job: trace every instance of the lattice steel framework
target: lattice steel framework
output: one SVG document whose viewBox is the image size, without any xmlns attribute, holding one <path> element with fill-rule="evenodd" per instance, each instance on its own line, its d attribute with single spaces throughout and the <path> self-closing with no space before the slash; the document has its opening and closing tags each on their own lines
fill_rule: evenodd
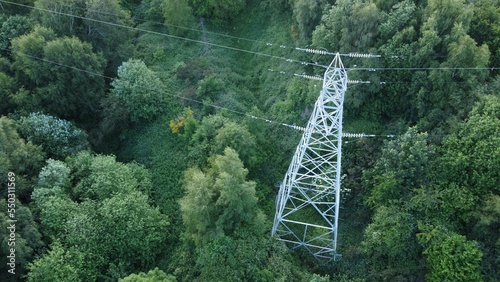
<svg viewBox="0 0 500 282">
<path fill-rule="evenodd" d="M 318 259 L 323 260 L 331 260 L 337 258 L 337 237 L 340 196 L 342 117 L 344 94 L 347 88 L 347 75 L 338 53 L 324 74 L 323 86 L 305 131 L 297 148 L 276 199 L 276 212 L 272 231 L 272 235 L 285 242 L 294 249 L 303 247 Z"/>
</svg>

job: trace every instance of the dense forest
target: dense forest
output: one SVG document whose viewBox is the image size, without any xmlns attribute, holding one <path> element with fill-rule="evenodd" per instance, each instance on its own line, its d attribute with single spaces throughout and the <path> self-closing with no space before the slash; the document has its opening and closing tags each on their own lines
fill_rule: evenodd
<svg viewBox="0 0 500 282">
<path fill-rule="evenodd" d="M 414 281 L 500 281 L 500 0 L 113 0 L 0 0 L 0 205 L 0 281 Z M 342 259 L 325 263 L 270 236 L 277 193 L 302 133 L 286 125 L 306 126 L 322 83 L 296 75 L 321 76 L 333 57 L 322 53 L 367 53 L 378 56 L 342 57 L 350 79 L 371 83 L 348 84 L 344 106 L 344 131 L 377 135 L 373 137 L 343 139 L 342 184 L 338 246 Z M 297 49 L 307 48 L 326 52 L 307 53 Z"/>
</svg>

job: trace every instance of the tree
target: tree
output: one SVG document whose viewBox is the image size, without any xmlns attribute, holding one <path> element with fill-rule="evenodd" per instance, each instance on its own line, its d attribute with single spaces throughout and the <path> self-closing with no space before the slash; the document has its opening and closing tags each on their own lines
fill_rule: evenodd
<svg viewBox="0 0 500 282">
<path fill-rule="evenodd" d="M 1 198 L 0 203 L 0 239 L 1 245 L 0 250 L 1 256 L 0 260 L 1 264 L 0 269 L 1 270 L 0 279 L 5 280 L 9 280 L 13 277 L 20 279 L 25 273 L 29 262 L 33 259 L 39 248 L 43 245 L 36 221 L 29 208 L 19 201 L 11 202 Z M 11 249 L 15 249 L 15 276 L 7 271 L 12 268 L 9 266 L 10 260 L 7 256 L 11 256 Z M 9 241 L 11 231 L 15 232 L 15 241 Z M 12 222 L 11 220 L 16 220 L 15 225 L 15 230 L 9 229 Z M 9 211 L 14 209 L 14 213 Z"/>
<path fill-rule="evenodd" d="M 7 175 L 8 171 L 16 174 L 16 194 L 19 200 L 26 200 L 30 192 L 38 174 L 43 165 L 43 161 L 45 157 L 41 147 L 34 145 L 30 142 L 27 142 L 19 136 L 16 130 L 16 125 L 14 121 L 6 117 L 0 117 L 0 175 Z M 0 184 L 0 194 L 1 198 L 5 198 L 7 191 L 7 182 L 3 180 Z"/>
<path fill-rule="evenodd" d="M 364 238 L 361 244 L 362 251 L 368 258 L 370 273 L 371 278 L 377 280 L 392 280 L 399 276 L 408 277 L 416 277 L 419 270 L 420 247 L 415 236 L 417 231 L 417 222 L 413 215 L 404 210 L 394 206 L 385 207 L 381 205 L 375 212 L 372 221 L 364 231 Z"/>
<path fill-rule="evenodd" d="M 83 41 L 91 43 L 95 51 L 102 52 L 107 60 L 106 67 L 106 73 L 110 75 L 114 75 L 119 64 L 128 58 L 132 55 L 133 49 L 132 41 L 135 36 L 135 31 L 131 28 L 134 24 L 131 18 L 130 13 L 122 8 L 119 0 L 58 0 L 54 1 L 50 0 L 36 0 L 35 5 L 39 10 L 34 11 L 35 17 L 41 22 L 43 26 L 53 29 L 60 36 L 75 36 Z M 112 25 L 104 23 L 105 22 L 112 23 Z"/>
<path fill-rule="evenodd" d="M 432 156 L 434 150 L 433 146 L 427 145 L 427 134 L 418 132 L 415 128 L 409 128 L 408 131 L 397 139 L 387 142 L 382 151 L 382 155 L 375 165 L 373 169 L 364 174 L 365 181 L 373 185 L 370 194 L 366 199 L 366 202 L 373 207 L 388 206 L 397 203 L 404 205 L 407 200 L 413 195 L 413 190 L 427 184 L 428 180 L 428 170 L 427 165 Z"/>
<path fill-rule="evenodd" d="M 451 232 L 440 226 L 436 226 L 421 224 L 419 226 L 420 233 L 416 235 L 421 245 L 425 248 L 423 253 L 426 257 L 426 265 L 428 271 L 426 277 L 427 281 L 482 281 L 480 269 L 482 254 L 475 241 L 468 241 L 464 236 Z"/>
<path fill-rule="evenodd" d="M 33 11 L 35 19 L 39 20 L 43 26 L 47 27 L 55 31 L 59 36 L 80 34 L 83 33 L 84 27 L 80 25 L 80 17 L 84 16 L 85 6 L 85 0 L 36 0 L 34 5 L 37 9 Z"/>
<path fill-rule="evenodd" d="M 239 230 L 243 229 L 250 233 L 261 234 L 263 214 L 257 207 L 257 199 L 255 195 L 255 182 L 245 180 L 249 170 L 244 168 L 235 150 L 226 147 L 223 155 L 216 155 L 210 161 L 210 165 L 206 173 L 196 168 L 189 169 L 185 175 L 185 183 L 186 195 L 179 201 L 183 220 L 186 226 L 186 234 L 196 242 L 197 246 L 201 246 L 213 236 L 232 236 Z"/>
<path fill-rule="evenodd" d="M 149 196 L 151 192 L 151 173 L 141 165 L 133 162 L 126 164 L 117 162 L 115 156 L 104 156 L 100 155 L 94 156 L 87 152 L 83 152 L 68 160 L 68 164 L 72 172 L 72 177 L 74 185 L 70 188 L 71 196 L 76 200 L 92 199 L 101 201 L 112 196 L 117 193 L 130 193 L 133 191 L 139 191 Z"/>
<path fill-rule="evenodd" d="M 322 16 L 321 22 L 316 28 L 313 33 L 312 41 L 314 46 L 342 52 L 352 52 L 357 50 L 361 51 L 374 46 L 375 40 L 378 33 L 378 27 L 381 20 L 381 13 L 375 3 L 367 1 L 351 0 L 342 0 L 336 2 L 334 6 Z"/>
<path fill-rule="evenodd" d="M 468 119 L 459 126 L 458 132 L 452 134 L 444 141 L 440 158 L 437 160 L 439 167 L 440 186 L 448 196 L 444 200 L 448 207 L 446 210 L 450 219 L 458 220 L 462 223 L 469 222 L 473 211 L 491 194 L 500 194 L 498 184 L 500 164 L 500 150 L 497 145 L 500 141 L 500 98 L 496 95 L 488 95 L 483 97 L 471 112 Z M 464 205 L 462 199 L 464 195 L 470 204 Z M 456 195 L 462 195 L 459 199 Z"/>
<path fill-rule="evenodd" d="M 20 36 L 27 33 L 32 29 L 33 25 L 29 18 L 24 16 L 18 15 L 8 17 L 1 25 L 0 32 L 0 49 L 10 49 L 11 40 L 16 37 Z M 5 50 L 1 50 L 0 54 L 4 54 L 8 55 L 8 52 Z"/>
<path fill-rule="evenodd" d="M 41 282 L 58 281 L 64 282 L 77 281 L 85 281 L 83 280 L 92 281 L 98 277 L 93 273 L 86 272 L 86 263 L 84 255 L 74 248 L 65 249 L 58 243 L 51 244 L 51 250 L 45 255 L 31 263 L 29 266 L 30 271 L 27 276 L 27 281 L 33 282 L 43 281 Z"/>
<path fill-rule="evenodd" d="M 168 218 L 160 213 L 159 209 L 151 206 L 149 196 L 143 192 L 151 189 L 151 176 L 144 168 L 136 164 L 122 164 L 115 161 L 114 157 L 96 156 L 84 152 L 67 160 L 67 163 L 50 160 L 40 174 L 38 185 L 33 193 L 34 204 L 39 211 L 41 228 L 45 236 L 51 240 L 53 244 L 60 244 L 62 250 L 57 256 L 71 256 L 79 259 L 73 261 L 69 259 L 62 269 L 77 269 L 77 280 L 92 281 L 101 276 L 116 280 L 127 275 L 132 271 L 150 269 L 157 256 L 162 250 L 169 236 L 167 230 Z M 34 262 L 35 269 L 50 269 L 55 256 L 50 253 Z M 85 266 L 80 265 L 80 261 L 86 261 Z"/>
<path fill-rule="evenodd" d="M 13 93 L 15 81 L 13 78 L 4 73 L 5 72 L 0 71 L 0 86 L 1 84 L 0 91 L 0 112 L 5 113 L 6 113 L 10 112 L 13 107 L 11 97 Z"/>
<path fill-rule="evenodd" d="M 174 276 L 167 274 L 161 270 L 156 267 L 156 268 L 149 271 L 147 273 L 141 272 L 138 274 L 132 274 L 124 278 L 119 280 L 119 282 L 176 282 L 177 280 Z"/>
<path fill-rule="evenodd" d="M 185 35 L 187 32 L 185 28 L 189 28 L 193 26 L 195 22 L 192 9 L 188 4 L 188 0 L 164 0 L 162 4 L 164 22 L 168 27 L 169 31 L 177 35 Z"/>
<path fill-rule="evenodd" d="M 129 112 L 132 122 L 146 121 L 150 121 L 166 112 L 169 108 L 165 91 L 168 91 L 160 80 L 155 72 L 147 68 L 143 61 L 132 59 L 122 64 L 118 69 L 118 78 L 111 83 L 113 87 L 111 94 L 124 104 Z"/>
<path fill-rule="evenodd" d="M 246 126 L 235 123 L 220 115 L 213 115 L 204 118 L 192 136 L 191 141 L 192 146 L 191 155 L 194 160 L 199 164 L 204 164 L 209 156 L 215 154 L 222 154 L 226 147 L 231 147 L 237 152 L 246 165 L 252 165 L 256 147 L 255 137 L 249 132 Z"/>
<path fill-rule="evenodd" d="M 99 108 L 99 103 L 104 93 L 104 80 L 103 76 L 104 60 L 101 54 L 93 53 L 91 45 L 83 42 L 74 37 L 56 38 L 54 33 L 49 29 L 36 26 L 32 33 L 17 38 L 12 41 L 12 48 L 15 61 L 13 67 L 21 81 L 26 80 L 25 87 L 31 91 L 29 96 L 19 103 L 27 103 L 32 99 L 38 101 L 38 109 L 68 120 L 88 121 Z"/>
<path fill-rule="evenodd" d="M 326 3 L 325 1 L 321 0 L 294 0 L 293 11 L 294 17 L 298 24 L 299 29 L 303 38 L 307 38 L 310 37 L 312 32 L 319 22 L 321 18 L 322 11 Z"/>
<path fill-rule="evenodd" d="M 40 113 L 31 113 L 29 116 L 21 118 L 19 122 L 19 131 L 25 139 L 41 146 L 47 154 L 47 156 L 52 158 L 63 159 L 68 156 L 73 155 L 89 148 L 86 132 L 78 128 L 74 125 L 67 121 L 62 119 Z"/>
<path fill-rule="evenodd" d="M 80 38 L 91 43 L 95 50 L 102 52 L 107 61 L 106 73 L 112 75 L 116 75 L 116 70 L 120 65 L 124 61 L 131 57 L 133 53 L 133 41 L 136 35 L 136 31 L 132 29 L 134 23 L 129 12 L 123 9 L 121 5 L 122 0 L 85 0 L 85 11 L 84 15 L 87 19 L 83 20 L 83 24 L 85 29 L 85 35 Z M 101 22 L 109 22 L 115 25 L 107 24 Z M 116 27 L 118 26 L 126 26 L 124 27 Z"/>
<path fill-rule="evenodd" d="M 190 6 L 194 8 L 194 14 L 198 16 L 206 17 L 215 21 L 215 22 L 220 24 L 227 21 L 231 20 L 236 16 L 242 11 L 246 4 L 246 0 L 218 0 L 214 1 L 194 0 L 189 0 Z"/>
</svg>

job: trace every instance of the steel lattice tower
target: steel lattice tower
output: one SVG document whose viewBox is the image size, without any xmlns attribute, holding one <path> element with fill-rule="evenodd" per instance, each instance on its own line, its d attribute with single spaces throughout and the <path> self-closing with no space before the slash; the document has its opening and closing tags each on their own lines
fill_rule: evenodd
<svg viewBox="0 0 500 282">
<path fill-rule="evenodd" d="M 272 231 L 272 235 L 285 242 L 294 249 L 303 247 L 318 259 L 325 260 L 335 259 L 337 255 L 336 251 L 340 197 L 342 117 L 344 94 L 347 88 L 347 75 L 340 58 L 338 53 L 324 74 L 323 86 L 305 131 L 297 148 L 276 199 L 276 212 Z"/>
</svg>

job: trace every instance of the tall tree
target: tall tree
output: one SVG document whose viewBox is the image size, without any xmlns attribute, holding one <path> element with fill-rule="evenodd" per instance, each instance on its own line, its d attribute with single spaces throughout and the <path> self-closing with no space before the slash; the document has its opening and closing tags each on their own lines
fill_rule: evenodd
<svg viewBox="0 0 500 282">
<path fill-rule="evenodd" d="M 200 246 L 212 237 L 224 235 L 230 236 L 243 228 L 246 232 L 260 234 L 263 229 L 263 214 L 257 207 L 257 198 L 255 194 L 255 182 L 245 180 L 249 170 L 244 168 L 236 152 L 230 148 L 226 148 L 223 155 L 216 155 L 211 159 L 209 168 L 205 173 L 196 168 L 189 169 L 185 176 L 185 184 L 186 194 L 180 201 L 180 205 L 184 222 L 187 229 L 186 234 Z"/>
<path fill-rule="evenodd" d="M 111 94 L 124 104 L 130 115 L 132 122 L 146 121 L 150 121 L 159 116 L 167 112 L 170 108 L 165 91 L 169 91 L 161 81 L 156 73 L 148 68 L 145 63 L 139 60 L 132 59 L 122 64 L 118 69 L 118 78 L 111 83 L 113 87 Z"/>
<path fill-rule="evenodd" d="M 425 247 L 423 253 L 426 257 L 427 274 L 426 277 L 427 281 L 482 281 L 480 269 L 482 254 L 475 241 L 468 241 L 465 237 L 447 230 L 441 226 L 434 226 L 421 224 L 419 227 L 420 233 L 417 235 L 420 243 Z"/>
<path fill-rule="evenodd" d="M 19 136 L 16 130 L 16 125 L 14 121 L 6 117 L 1 116 L 0 119 L 0 175 L 6 176 L 8 172 L 12 172 L 16 174 L 16 193 L 18 198 L 25 202 L 28 198 L 33 185 L 36 181 L 36 177 L 43 165 L 43 161 L 45 157 L 41 147 L 34 145 L 30 142 L 27 142 Z M 7 191 L 7 182 L 3 180 L 0 184 L 0 194 L 1 198 L 5 198 Z"/>
<path fill-rule="evenodd" d="M 409 128 L 408 131 L 397 139 L 387 142 L 382 151 L 382 155 L 372 170 L 366 172 L 365 176 L 365 180 L 374 186 L 370 190 L 370 194 L 366 199 L 367 203 L 373 207 L 388 206 L 397 203 L 402 206 L 412 195 L 415 189 L 428 184 L 428 169 L 427 165 L 435 149 L 431 146 L 427 145 L 427 134 L 418 132 L 415 128 Z"/>
<path fill-rule="evenodd" d="M 53 32 L 48 28 L 36 27 L 32 33 L 17 38 L 12 41 L 12 47 L 15 61 L 13 67 L 17 73 L 22 79 L 26 79 L 25 87 L 31 91 L 30 96 L 26 97 L 24 101 L 18 101 L 22 104 L 27 103 L 31 99 L 38 101 L 38 108 L 47 112 L 68 120 L 88 121 L 99 108 L 99 103 L 104 93 L 104 81 L 103 77 L 104 63 L 102 55 L 94 53 L 90 44 L 82 42 L 75 37 L 56 38 Z"/>
<path fill-rule="evenodd" d="M 50 161 L 40 174 L 40 181 L 34 192 L 34 204 L 40 212 L 41 231 L 52 241 L 52 248 L 56 249 L 58 243 L 63 250 L 55 252 L 63 256 L 67 255 L 78 260 L 68 259 L 63 268 L 77 270 L 74 274 L 79 281 L 92 281 L 101 276 L 116 280 L 127 275 L 132 271 L 150 269 L 169 236 L 167 231 L 168 219 L 156 208 L 151 206 L 149 196 L 140 190 L 149 190 L 151 185 L 150 175 L 137 165 L 128 165 L 117 163 L 113 157 L 93 156 L 87 153 L 80 153 L 66 164 L 59 161 Z M 33 276 L 45 269 L 50 269 L 55 254 L 50 252 L 34 262 L 32 268 Z M 86 265 L 81 265 L 81 261 L 86 261 Z"/>
</svg>

